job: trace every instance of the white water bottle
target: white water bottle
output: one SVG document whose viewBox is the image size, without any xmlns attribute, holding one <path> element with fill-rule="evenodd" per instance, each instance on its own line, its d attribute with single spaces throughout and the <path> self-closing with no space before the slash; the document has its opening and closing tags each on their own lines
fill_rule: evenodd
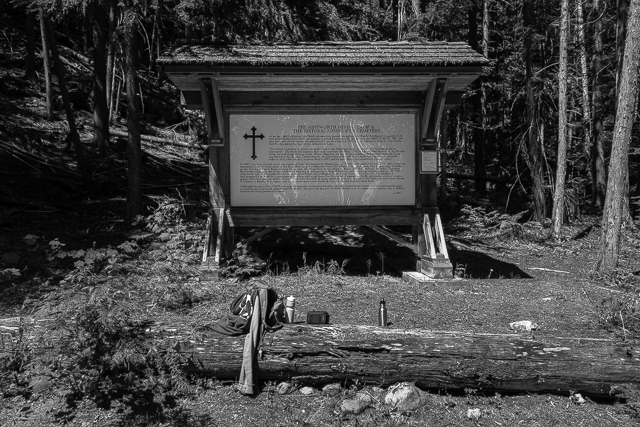
<svg viewBox="0 0 640 427">
<path fill-rule="evenodd" d="M 286 300 L 285 308 L 286 314 L 286 323 L 293 323 L 294 321 L 295 309 L 295 299 L 293 296 L 289 296 Z"/>
</svg>

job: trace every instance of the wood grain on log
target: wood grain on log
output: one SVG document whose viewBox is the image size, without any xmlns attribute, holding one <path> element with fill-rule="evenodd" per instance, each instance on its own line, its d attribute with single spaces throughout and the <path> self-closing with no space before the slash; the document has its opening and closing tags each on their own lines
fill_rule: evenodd
<svg viewBox="0 0 640 427">
<path fill-rule="evenodd" d="M 297 377 L 309 382 L 322 382 L 348 379 L 381 385 L 388 385 L 403 381 L 415 382 L 419 387 L 455 390 L 478 388 L 489 391 L 512 392 L 542 392 L 567 393 L 572 390 L 595 396 L 605 397 L 610 395 L 616 385 L 626 383 L 640 384 L 640 360 L 637 355 L 630 354 L 626 345 L 617 345 L 612 340 L 558 337 L 538 339 L 521 334 L 474 334 L 457 332 L 387 329 L 374 327 L 347 325 L 335 326 L 288 325 L 273 334 L 266 334 L 260 366 L 260 378 L 264 380 L 289 380 Z M 236 379 L 240 373 L 244 337 L 227 337 L 207 331 L 196 337 L 187 337 L 176 330 L 167 335 L 166 331 L 161 334 L 167 339 L 174 340 L 181 352 L 189 357 L 193 371 L 212 375 L 221 380 Z"/>
<path fill-rule="evenodd" d="M 287 326 L 265 336 L 258 378 L 262 380 L 296 380 L 302 383 L 322 383 L 332 381 L 354 380 L 384 386 L 403 381 L 414 382 L 420 387 L 432 389 L 461 390 L 469 388 L 501 392 L 536 392 L 567 393 L 575 391 L 596 397 L 609 397 L 616 394 L 616 386 L 623 384 L 640 385 L 640 358 L 628 345 L 605 339 L 569 337 L 536 337 L 526 334 L 482 334 L 450 331 L 408 330 L 352 325 L 307 325 L 301 323 Z M 147 332 L 158 348 L 172 347 L 187 358 L 189 371 L 212 376 L 220 380 L 236 380 L 240 374 L 244 337 L 227 337 L 205 328 L 198 332 L 183 326 L 153 325 Z M 18 330 L 18 318 L 0 320 L 0 353 L 11 352 Z"/>
</svg>

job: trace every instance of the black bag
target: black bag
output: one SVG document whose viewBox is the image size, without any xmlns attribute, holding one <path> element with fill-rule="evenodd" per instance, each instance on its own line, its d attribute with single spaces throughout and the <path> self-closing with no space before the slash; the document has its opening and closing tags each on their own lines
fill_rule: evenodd
<svg viewBox="0 0 640 427">
<path fill-rule="evenodd" d="M 243 335 L 249 332 L 252 318 L 255 298 L 259 295 L 260 289 L 266 289 L 267 298 L 266 304 L 264 311 L 265 316 L 262 320 L 262 324 L 264 332 L 272 332 L 280 329 L 283 325 L 285 314 L 285 306 L 274 289 L 268 287 L 265 282 L 258 280 L 253 288 L 237 296 L 230 304 L 229 312 L 212 327 L 213 330 L 224 335 L 235 336 Z"/>
</svg>

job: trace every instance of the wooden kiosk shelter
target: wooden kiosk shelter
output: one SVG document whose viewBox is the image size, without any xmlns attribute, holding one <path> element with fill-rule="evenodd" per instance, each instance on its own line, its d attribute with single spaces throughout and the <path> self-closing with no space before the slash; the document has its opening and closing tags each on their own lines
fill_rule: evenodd
<svg viewBox="0 0 640 427">
<path fill-rule="evenodd" d="M 437 203 L 436 180 L 439 171 L 438 138 L 444 110 L 460 105 L 463 92 L 480 74 L 487 60 L 464 43 L 430 42 L 326 42 L 283 45 L 216 46 L 212 45 L 187 45 L 175 47 L 159 60 L 168 76 L 180 90 L 186 108 L 204 110 L 208 130 L 210 214 L 208 224 L 208 238 L 203 253 L 203 274 L 215 273 L 239 244 L 247 244 L 277 226 L 365 225 L 414 250 L 417 258 L 416 272 L 435 278 L 452 277 L 452 268 L 448 255 Z M 237 244 L 233 239 L 236 226 L 268 227 L 259 233 Z M 413 242 L 408 242 L 385 227 L 392 225 L 413 225 Z"/>
</svg>

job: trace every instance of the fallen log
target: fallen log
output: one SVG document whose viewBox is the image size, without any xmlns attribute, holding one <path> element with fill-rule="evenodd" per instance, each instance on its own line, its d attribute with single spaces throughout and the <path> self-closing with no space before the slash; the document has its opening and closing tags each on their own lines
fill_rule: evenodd
<svg viewBox="0 0 640 427">
<path fill-rule="evenodd" d="M 188 143 L 173 139 L 165 138 L 142 134 L 140 139 L 143 141 L 155 143 L 165 145 L 170 145 L 182 147 L 193 148 L 201 148 L 200 144 L 194 143 Z M 128 138 L 128 133 L 126 132 L 115 129 L 111 129 L 110 132 L 112 135 L 124 138 Z"/>
<path fill-rule="evenodd" d="M 569 337 L 535 337 L 528 334 L 484 334 L 448 331 L 408 330 L 351 325 L 307 325 L 301 323 L 287 326 L 276 332 L 265 336 L 259 361 L 258 379 L 276 381 L 293 380 L 302 383 L 323 383 L 349 380 L 385 386 L 404 381 L 413 382 L 421 388 L 460 391 L 469 388 L 490 392 L 569 393 L 573 391 L 594 397 L 609 398 L 620 393 L 618 386 L 625 384 L 640 386 L 640 357 L 629 344 L 607 339 Z M 240 375 L 244 337 L 226 337 L 205 328 L 195 332 L 191 328 L 154 325 L 146 331 L 158 349 L 171 347 L 186 358 L 189 372 L 211 376 L 221 380 L 236 380 Z M 18 326 L 15 317 L 13 323 L 0 321 L 0 353 L 10 351 Z"/>
<path fill-rule="evenodd" d="M 403 381 L 414 382 L 420 387 L 434 389 L 461 390 L 470 388 L 501 392 L 568 393 L 573 390 L 595 397 L 610 397 L 617 385 L 627 383 L 640 384 L 640 358 L 629 351 L 628 347 L 605 339 L 553 337 L 538 338 L 517 334 L 477 334 L 421 330 L 405 330 L 349 325 L 335 326 L 288 325 L 273 334 L 266 335 L 261 358 L 259 378 L 263 380 L 298 380 L 308 382 L 342 381 L 347 379 L 380 385 L 389 385 Z M 182 335 L 178 330 L 166 329 L 160 334 L 174 342 L 174 347 L 190 359 L 190 371 L 211 375 L 220 380 L 234 380 L 240 375 L 244 337 L 226 337 L 207 330 L 197 336 Z M 160 328 L 149 332 L 161 333 Z"/>
</svg>

